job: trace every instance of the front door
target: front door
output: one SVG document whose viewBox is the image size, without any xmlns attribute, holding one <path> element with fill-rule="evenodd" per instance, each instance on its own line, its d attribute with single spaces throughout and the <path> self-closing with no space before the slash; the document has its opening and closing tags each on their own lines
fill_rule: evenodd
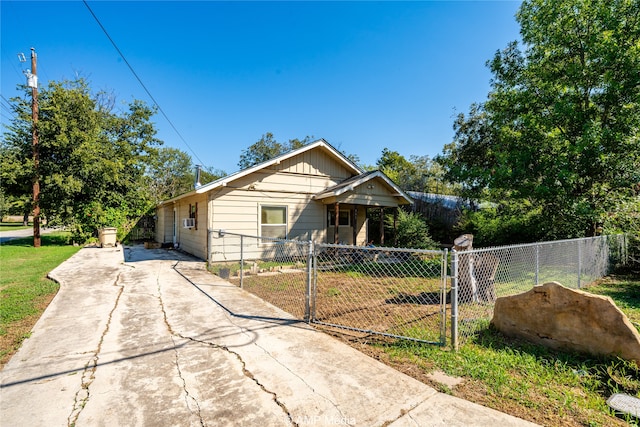
<svg viewBox="0 0 640 427">
<path fill-rule="evenodd" d="M 174 245 L 177 243 L 177 235 L 178 225 L 177 220 L 178 222 L 178 216 L 176 210 L 176 209 L 174 206 L 173 213 L 173 234 L 172 241 Z"/>
</svg>

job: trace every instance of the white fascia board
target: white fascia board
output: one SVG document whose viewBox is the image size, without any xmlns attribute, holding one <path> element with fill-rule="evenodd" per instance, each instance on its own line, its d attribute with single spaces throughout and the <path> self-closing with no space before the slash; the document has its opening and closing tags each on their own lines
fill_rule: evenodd
<svg viewBox="0 0 640 427">
<path fill-rule="evenodd" d="M 165 203 L 174 202 L 178 200 L 192 195 L 205 193 L 213 189 L 226 186 L 231 182 L 265 168 L 283 161 L 299 154 L 313 149 L 318 147 L 322 147 L 331 153 L 336 159 L 342 163 L 345 168 L 357 175 L 362 174 L 364 171 L 352 162 L 345 156 L 323 139 L 320 139 L 302 147 L 248 168 L 231 174 L 201 186 L 196 189 L 189 192 L 160 203 L 160 205 Z"/>
<path fill-rule="evenodd" d="M 198 194 L 203 193 L 220 186 L 225 186 L 231 182 L 238 179 L 251 174 L 257 171 L 281 162 L 302 153 L 313 149 L 317 147 L 322 147 L 328 150 L 338 159 L 343 163 L 346 168 L 357 174 L 362 174 L 362 170 L 334 148 L 323 139 L 320 139 L 307 145 L 251 167 L 234 173 L 220 179 L 204 185 L 195 190 Z"/>
</svg>

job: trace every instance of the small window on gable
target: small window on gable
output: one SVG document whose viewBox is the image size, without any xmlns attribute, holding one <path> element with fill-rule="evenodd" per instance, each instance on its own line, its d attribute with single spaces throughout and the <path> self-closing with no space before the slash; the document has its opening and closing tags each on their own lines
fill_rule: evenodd
<svg viewBox="0 0 640 427">
<path fill-rule="evenodd" d="M 270 206 L 264 205 L 260 207 L 260 233 L 261 237 L 278 238 L 286 238 L 287 234 L 287 206 Z"/>
</svg>

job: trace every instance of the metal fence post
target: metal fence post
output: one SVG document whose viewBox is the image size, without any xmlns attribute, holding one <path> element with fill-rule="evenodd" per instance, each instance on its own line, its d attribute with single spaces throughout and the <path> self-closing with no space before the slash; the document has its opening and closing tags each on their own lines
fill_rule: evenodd
<svg viewBox="0 0 640 427">
<path fill-rule="evenodd" d="M 581 287 L 581 280 L 582 260 L 582 240 L 578 240 L 577 244 L 578 248 L 578 261 L 577 282 L 577 288 L 580 289 Z"/>
<path fill-rule="evenodd" d="M 243 240 L 244 235 L 243 237 L 241 234 L 240 239 L 240 287 L 242 290 L 243 286 L 244 268 L 244 267 Z"/>
<path fill-rule="evenodd" d="M 459 346 L 458 339 L 458 302 L 457 275 L 458 266 L 457 253 L 454 248 L 452 251 L 451 270 L 451 333 L 452 347 L 454 351 L 457 351 Z"/>
<path fill-rule="evenodd" d="M 304 321 L 310 324 L 311 318 L 311 298 L 312 286 L 313 264 L 313 255 L 314 249 L 313 242 L 309 240 L 308 245 L 306 280 L 305 299 L 305 304 Z"/>
<path fill-rule="evenodd" d="M 447 282 L 448 274 L 447 276 L 448 258 L 448 251 L 445 247 L 442 254 L 442 263 L 441 276 L 442 280 L 441 295 L 442 318 L 441 316 L 441 336 L 440 338 L 441 346 L 446 346 L 446 292 Z"/>
<path fill-rule="evenodd" d="M 312 270 L 312 281 L 311 304 L 311 322 L 315 322 L 316 320 L 317 287 L 318 273 L 317 274 L 318 264 L 318 254 L 316 249 L 316 245 L 314 242 L 310 242 L 313 248 L 312 253 L 313 253 L 312 260 L 313 267 Z"/>
<path fill-rule="evenodd" d="M 536 248 L 535 254 L 536 258 L 535 259 L 535 284 L 536 286 L 539 285 L 539 253 L 540 245 L 536 245 L 535 250 Z"/>
</svg>

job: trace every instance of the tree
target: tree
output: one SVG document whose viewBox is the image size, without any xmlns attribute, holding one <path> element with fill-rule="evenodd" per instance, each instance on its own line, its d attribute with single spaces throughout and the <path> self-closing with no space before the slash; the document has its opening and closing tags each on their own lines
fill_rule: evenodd
<svg viewBox="0 0 640 427">
<path fill-rule="evenodd" d="M 116 114 L 101 99 L 100 95 L 92 96 L 87 82 L 82 79 L 73 81 L 51 82 L 40 91 L 39 101 L 40 109 L 38 126 L 40 159 L 39 169 L 41 189 L 40 204 L 42 213 L 50 223 L 71 226 L 77 240 L 82 242 L 102 226 L 116 226 L 123 235 L 136 220 L 154 204 L 142 184 L 147 162 L 156 155 L 156 148 L 161 142 L 155 138 L 156 131 L 149 119 L 155 111 L 140 101 L 132 101 L 124 113 Z M 9 126 L 1 145 L 2 159 L 2 189 L 5 194 L 17 199 L 30 193 L 30 183 L 34 173 L 33 163 L 31 159 L 30 106 L 25 92 L 25 97 L 11 99 L 16 116 Z"/>
<path fill-rule="evenodd" d="M 162 147 L 158 151 L 156 156 L 152 158 L 147 166 L 146 179 L 149 193 L 150 193 L 155 204 L 159 203 L 163 200 L 170 199 L 193 189 L 194 181 L 192 169 L 192 158 L 186 153 L 176 148 Z"/>
<path fill-rule="evenodd" d="M 381 171 L 402 188 L 406 190 L 411 189 L 410 184 L 411 176 L 415 175 L 415 169 L 413 164 L 411 163 L 403 156 L 396 151 L 392 151 L 387 148 L 384 148 L 376 164 L 379 170 Z"/>
<path fill-rule="evenodd" d="M 640 35 L 640 4 L 635 0 L 594 1 L 590 0 L 525 0 L 516 16 L 521 28 L 523 50 L 516 41 L 498 52 L 488 65 L 493 75 L 492 88 L 485 103 L 472 105 L 468 115 L 460 114 L 454 124 L 455 134 L 454 143 L 446 147 L 440 161 L 445 165 L 449 179 L 464 183 L 467 195 L 476 195 L 488 190 L 487 195 L 494 200 L 522 201 L 523 211 L 527 205 L 538 207 L 543 218 L 537 238 L 572 237 L 593 234 L 609 212 L 624 199 L 639 197 L 632 187 L 640 181 Z"/>
<path fill-rule="evenodd" d="M 300 148 L 309 143 L 313 137 L 307 136 L 301 140 L 297 139 L 292 139 L 287 142 L 282 144 L 276 141 L 272 133 L 268 132 L 262 136 L 261 139 L 242 151 L 238 165 L 241 169 L 245 169 L 257 164 L 264 162 L 290 151 Z"/>
<path fill-rule="evenodd" d="M 157 150 L 156 156 L 149 158 L 145 175 L 145 181 L 148 193 L 155 204 L 188 192 L 194 189 L 196 167 L 193 163 L 191 157 L 185 152 L 176 148 L 166 147 L 162 147 Z M 207 168 L 202 168 L 199 181 L 203 184 L 213 181 L 226 175 L 225 171 Z"/>
<path fill-rule="evenodd" d="M 395 151 L 384 148 L 376 164 L 377 168 L 383 172 L 404 190 L 409 191 L 429 192 L 443 194 L 455 194 L 456 189 L 455 186 L 445 181 L 443 168 L 439 163 L 435 162 L 428 156 L 422 156 L 412 155 L 407 158 Z"/>
</svg>

